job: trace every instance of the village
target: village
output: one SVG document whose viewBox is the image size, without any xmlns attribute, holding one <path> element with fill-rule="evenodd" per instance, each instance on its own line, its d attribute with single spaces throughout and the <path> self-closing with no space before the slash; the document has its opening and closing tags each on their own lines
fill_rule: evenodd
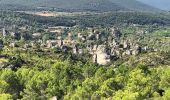
<svg viewBox="0 0 170 100">
<path fill-rule="evenodd" d="M 91 28 L 88 28 L 88 35 L 83 34 L 79 32 L 77 32 L 74 36 L 70 31 L 69 33 L 70 27 L 65 27 L 61 26 L 59 27 L 50 27 L 47 29 L 45 29 L 46 32 L 55 33 L 56 35 L 55 39 L 47 40 L 44 41 L 42 38 L 42 33 L 39 32 L 33 33 L 31 35 L 32 40 L 29 40 L 29 42 L 25 42 L 21 44 L 19 41 L 24 41 L 24 38 L 28 38 L 25 35 L 25 37 L 21 34 L 22 33 L 9 31 L 4 28 L 2 29 L 1 34 L 4 40 L 8 38 L 12 38 L 11 40 L 9 39 L 8 43 L 4 44 L 1 41 L 1 49 L 5 46 L 12 48 L 20 48 L 21 50 L 25 50 L 33 48 L 42 48 L 47 50 L 50 49 L 54 48 L 62 50 L 65 52 L 70 52 L 76 55 L 87 53 L 91 54 L 94 63 L 96 63 L 100 65 L 105 65 L 116 59 L 118 59 L 127 56 L 134 55 L 134 56 L 146 51 L 150 48 L 146 47 L 142 47 L 138 44 L 130 40 L 122 39 L 122 34 L 119 29 L 115 27 L 111 27 L 110 30 L 110 35 L 104 37 L 102 33 L 99 30 Z M 67 33 L 65 35 L 64 33 L 67 29 Z M 102 41 L 103 37 L 105 39 Z"/>
</svg>

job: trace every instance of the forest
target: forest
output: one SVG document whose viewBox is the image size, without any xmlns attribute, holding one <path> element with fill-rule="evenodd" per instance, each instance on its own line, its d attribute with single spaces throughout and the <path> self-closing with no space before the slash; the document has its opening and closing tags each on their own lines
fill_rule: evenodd
<svg viewBox="0 0 170 100">
<path fill-rule="evenodd" d="M 77 25 L 85 27 L 95 27 L 102 26 L 106 27 L 114 25 L 120 26 L 121 25 L 129 25 L 133 24 L 146 25 L 170 25 L 170 16 L 168 13 L 164 13 L 158 14 L 159 13 L 151 14 L 153 13 L 135 12 L 113 12 L 94 14 L 85 15 L 75 16 L 71 16 L 53 17 L 48 17 L 33 15 L 31 15 L 19 12 L 5 11 L 1 11 L 0 13 L 1 25 L 11 25 L 15 24 L 17 26 L 22 26 L 26 24 L 31 26 L 35 26 L 39 25 L 39 27 L 43 25 L 44 26 L 48 27 L 49 26 L 72 26 L 70 27 Z M 18 20 L 13 20 L 16 19 Z"/>
<path fill-rule="evenodd" d="M 83 99 L 92 100 L 101 99 L 128 100 L 135 99 L 133 100 L 150 99 L 156 100 L 158 99 L 167 100 L 170 98 L 169 91 L 170 91 L 169 86 L 170 73 L 169 64 L 170 57 L 169 53 L 160 53 L 160 54 L 156 52 L 145 55 L 144 54 L 137 57 L 131 57 L 125 60 L 119 60 L 110 65 L 104 66 L 94 64 L 89 60 L 85 62 L 80 61 L 84 58 L 77 58 L 81 60 L 74 60 L 71 58 L 75 55 L 66 54 L 59 57 L 56 52 L 39 52 L 33 51 L 21 52 L 17 50 L 12 50 L 8 51 L 4 50 L 1 52 L 1 56 L 3 53 L 5 58 L 1 57 L 0 61 L 3 62 L 7 62 L 1 70 L 0 77 L 0 100 L 7 100 L 17 99 L 28 100 L 33 99 L 40 100 L 46 100 L 56 95 L 58 99 L 71 100 Z"/>
</svg>

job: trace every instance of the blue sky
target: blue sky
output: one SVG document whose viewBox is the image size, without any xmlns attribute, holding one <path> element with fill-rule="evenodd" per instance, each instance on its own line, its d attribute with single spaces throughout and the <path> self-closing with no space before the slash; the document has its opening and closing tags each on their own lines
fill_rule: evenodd
<svg viewBox="0 0 170 100">
<path fill-rule="evenodd" d="M 166 10 L 170 10 L 170 0 L 137 0 L 143 2 L 152 6 L 154 6 L 161 9 Z"/>
</svg>

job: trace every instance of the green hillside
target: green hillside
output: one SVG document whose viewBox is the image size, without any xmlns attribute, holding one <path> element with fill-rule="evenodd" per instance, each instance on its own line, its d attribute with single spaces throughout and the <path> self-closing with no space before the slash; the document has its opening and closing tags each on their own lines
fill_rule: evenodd
<svg viewBox="0 0 170 100">
<path fill-rule="evenodd" d="M 45 9 L 56 9 L 79 11 L 129 11 L 133 10 L 138 11 L 159 11 L 159 9 L 154 8 L 140 2 L 135 0 L 28 0 L 1 0 L 0 3 L 0 8 L 3 9 L 23 10 L 32 9 L 42 8 Z"/>
</svg>

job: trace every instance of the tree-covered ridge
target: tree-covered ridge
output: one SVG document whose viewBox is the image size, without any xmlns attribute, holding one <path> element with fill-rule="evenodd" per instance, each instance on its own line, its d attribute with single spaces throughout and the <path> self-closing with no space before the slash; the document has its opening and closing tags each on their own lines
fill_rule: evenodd
<svg viewBox="0 0 170 100">
<path fill-rule="evenodd" d="M 99 11 L 103 12 L 114 11 L 138 11 L 157 12 L 162 11 L 158 9 L 142 3 L 143 2 L 141 2 L 134 0 L 28 0 L 1 0 L 0 3 L 1 6 L 0 9 L 18 10 L 32 10 L 36 9 L 41 10 L 43 9 L 48 10 L 57 10 L 74 11 Z"/>
<path fill-rule="evenodd" d="M 140 1 L 149 5 L 151 5 L 158 8 L 169 11 L 170 9 L 170 7 L 168 6 L 170 3 L 170 1 L 166 0 L 161 1 L 163 0 L 137 0 Z"/>
<path fill-rule="evenodd" d="M 169 14 L 153 14 L 149 13 L 131 12 L 122 12 L 106 13 L 92 14 L 76 16 L 68 16 L 50 17 L 46 17 L 34 15 L 31 15 L 19 12 L 17 13 L 18 12 L 1 11 L 0 15 L 0 19 L 1 27 L 5 25 L 12 25 L 14 24 L 18 26 L 28 25 L 31 26 L 39 25 L 39 27 L 42 26 L 48 27 L 49 26 L 73 26 L 78 25 L 86 27 L 104 26 L 121 25 L 130 25 L 134 24 L 145 25 L 154 25 L 152 24 L 159 25 L 170 25 L 170 19 Z"/>
</svg>

